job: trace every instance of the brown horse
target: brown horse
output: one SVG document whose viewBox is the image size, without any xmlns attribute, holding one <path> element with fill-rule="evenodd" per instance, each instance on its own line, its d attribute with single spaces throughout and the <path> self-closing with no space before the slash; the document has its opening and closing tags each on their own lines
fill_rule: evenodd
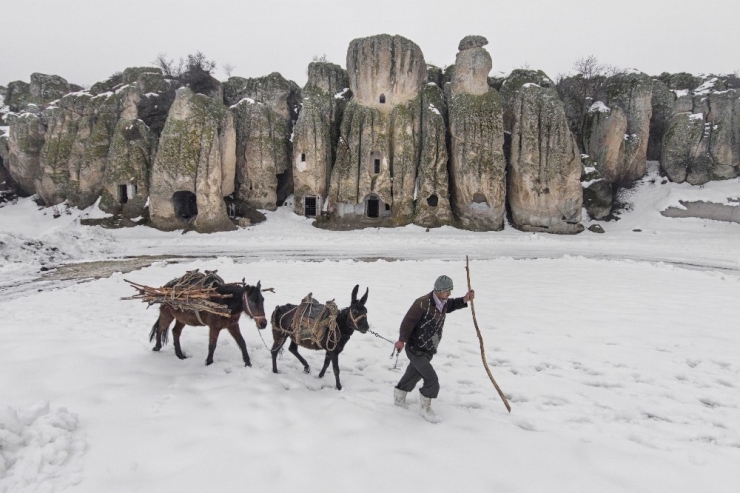
<svg viewBox="0 0 740 493">
<path fill-rule="evenodd" d="M 369 288 L 361 299 L 357 300 L 359 285 L 356 285 L 352 292 L 351 305 L 339 311 L 336 320 L 339 331 L 338 338 L 333 339 L 330 330 L 326 330 L 318 345 L 314 340 L 301 340 L 300 345 L 308 349 L 317 350 L 326 349 L 326 354 L 323 366 L 319 374 L 319 378 L 323 378 L 330 362 L 334 371 L 337 389 L 341 391 L 340 374 L 338 363 L 338 356 L 341 352 L 355 330 L 365 334 L 368 330 L 367 311 L 365 305 L 369 292 Z M 272 354 L 273 372 L 278 374 L 277 365 L 277 354 L 289 336 L 291 340 L 289 351 L 303 364 L 305 373 L 310 373 L 310 368 L 307 362 L 298 352 L 298 345 L 292 331 L 293 319 L 297 311 L 297 305 L 287 304 L 276 307 L 271 317 L 274 343 L 271 350 Z"/>
<path fill-rule="evenodd" d="M 150 342 L 156 338 L 156 343 L 152 351 L 159 351 L 162 346 L 162 342 L 167 343 L 167 331 L 172 320 L 176 320 L 172 333 L 174 341 L 175 352 L 178 358 L 183 359 L 187 358 L 180 347 L 180 335 L 185 325 L 198 326 L 208 326 L 210 330 L 208 355 L 206 361 L 206 365 L 212 364 L 213 357 L 220 331 L 225 328 L 229 331 L 241 350 L 245 366 L 251 366 L 250 360 L 245 341 L 240 331 L 239 321 L 242 311 L 255 321 L 258 329 L 264 329 L 267 325 L 264 309 L 264 298 L 261 291 L 261 282 L 254 286 L 243 284 L 230 284 L 216 285 L 216 291 L 222 295 L 230 295 L 226 298 L 215 298 L 211 300 L 226 305 L 230 309 L 231 316 L 222 316 L 203 311 L 182 311 L 165 304 L 160 305 L 160 314 L 150 333 Z"/>
</svg>

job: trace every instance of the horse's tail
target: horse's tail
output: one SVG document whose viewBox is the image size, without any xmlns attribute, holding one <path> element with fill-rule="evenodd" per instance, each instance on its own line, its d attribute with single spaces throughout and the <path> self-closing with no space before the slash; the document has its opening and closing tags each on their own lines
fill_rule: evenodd
<svg viewBox="0 0 740 493">
<path fill-rule="evenodd" d="M 154 339 L 158 330 L 159 326 L 159 318 L 155 322 L 150 333 L 149 338 L 149 339 L 151 343 Z M 165 328 L 162 334 L 162 344 L 167 344 L 168 340 L 168 328 L 170 327 L 165 327 Z"/>
</svg>

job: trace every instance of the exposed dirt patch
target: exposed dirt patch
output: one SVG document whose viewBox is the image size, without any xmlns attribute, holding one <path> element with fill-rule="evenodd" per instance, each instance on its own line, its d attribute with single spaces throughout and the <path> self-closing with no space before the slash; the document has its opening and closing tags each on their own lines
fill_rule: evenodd
<svg viewBox="0 0 740 493">
<path fill-rule="evenodd" d="M 95 261 L 62 265 L 56 269 L 44 275 L 42 279 L 48 281 L 89 280 L 109 277 L 117 272 L 126 273 L 148 267 L 156 262 L 177 263 L 194 257 L 178 256 L 144 256 L 139 257 L 116 260 Z"/>
</svg>

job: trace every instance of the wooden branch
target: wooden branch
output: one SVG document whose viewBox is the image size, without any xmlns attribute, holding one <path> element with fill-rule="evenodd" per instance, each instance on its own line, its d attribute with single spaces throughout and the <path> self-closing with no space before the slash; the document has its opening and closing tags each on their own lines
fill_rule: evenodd
<svg viewBox="0 0 740 493">
<path fill-rule="evenodd" d="M 511 407 L 504 394 L 496 382 L 488 366 L 485 354 L 484 344 L 480 330 L 476 318 L 473 300 L 470 300 L 471 310 L 475 328 L 478 336 L 483 364 L 488 375 L 495 388 L 503 401 L 509 413 L 511 412 Z M 470 272 L 468 256 L 466 254 L 466 267 L 468 290 L 469 292 L 471 289 Z"/>
<path fill-rule="evenodd" d="M 193 287 L 181 286 L 156 288 L 138 284 L 124 279 L 128 283 L 137 290 L 138 294 L 120 299 L 125 300 L 138 300 L 150 304 L 162 303 L 181 311 L 203 311 L 226 317 L 231 315 L 229 307 L 214 300 L 229 298 L 230 294 L 219 294 L 215 288 Z"/>
</svg>

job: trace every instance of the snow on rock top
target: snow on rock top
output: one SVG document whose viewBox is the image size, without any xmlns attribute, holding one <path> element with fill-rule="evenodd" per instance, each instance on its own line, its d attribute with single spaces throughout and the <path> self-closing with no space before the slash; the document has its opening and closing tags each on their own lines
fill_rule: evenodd
<svg viewBox="0 0 740 493">
<path fill-rule="evenodd" d="M 716 85 L 718 78 L 714 77 L 703 82 L 694 92 L 695 95 L 702 95 L 710 93 Z"/>
<path fill-rule="evenodd" d="M 601 101 L 597 101 L 591 105 L 588 111 L 589 113 L 593 113 L 597 112 L 602 113 L 608 113 L 612 110 L 602 102 Z"/>
</svg>

